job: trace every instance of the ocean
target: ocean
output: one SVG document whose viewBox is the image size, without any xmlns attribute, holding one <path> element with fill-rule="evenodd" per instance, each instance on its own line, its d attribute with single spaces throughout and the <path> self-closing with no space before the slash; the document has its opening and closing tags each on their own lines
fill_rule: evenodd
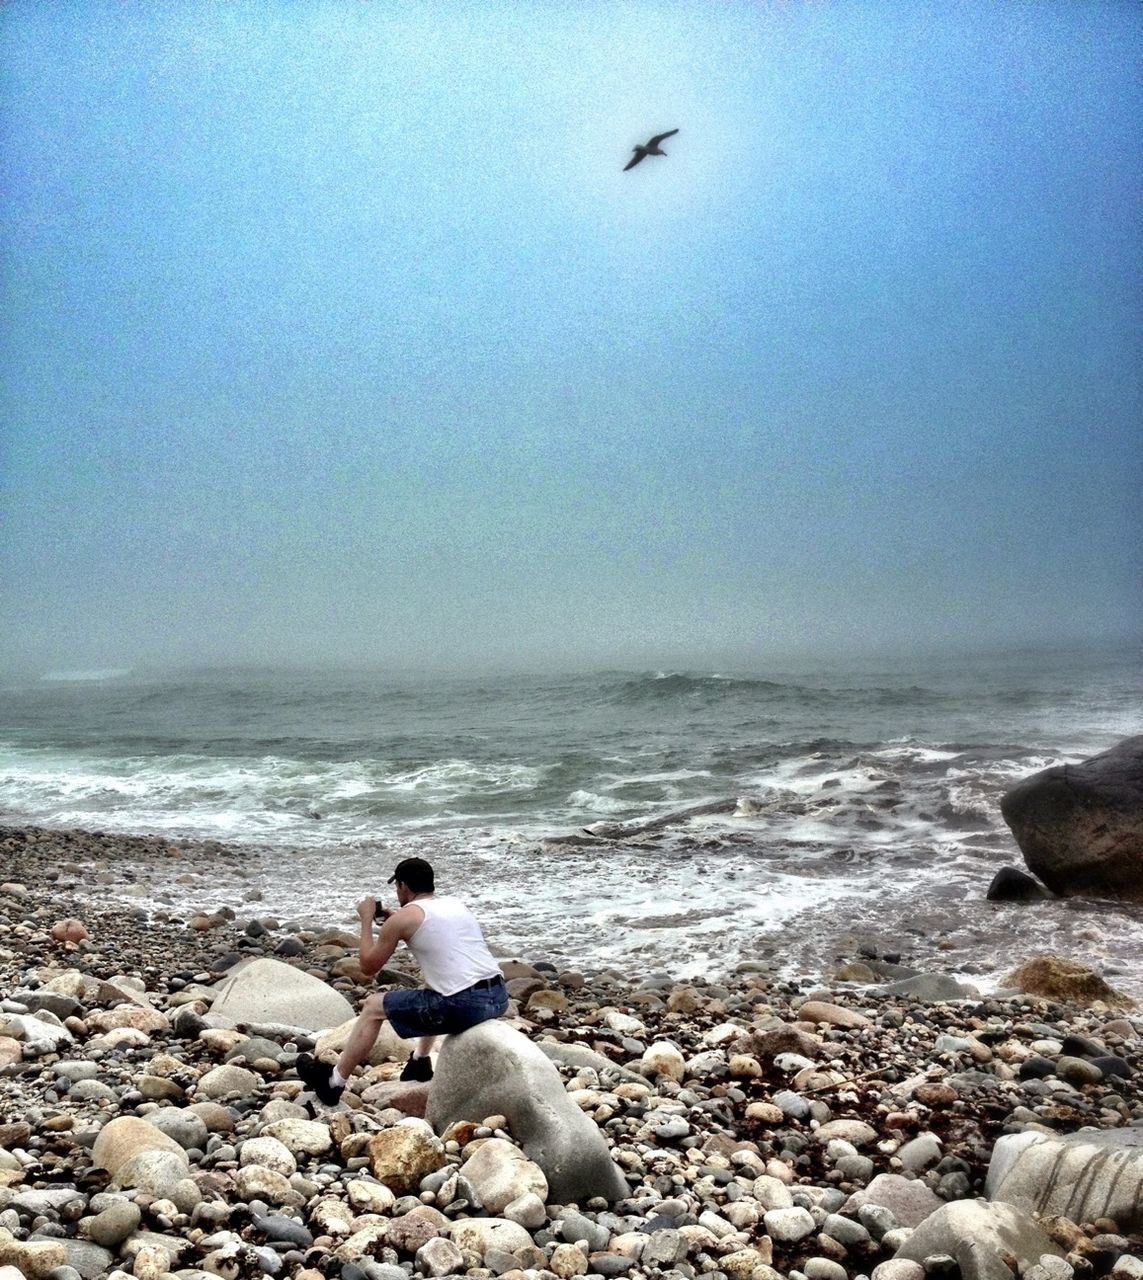
<svg viewBox="0 0 1143 1280">
<path fill-rule="evenodd" d="M 1008 907 L 985 903 L 985 890 L 999 866 L 1024 864 L 999 812 L 999 797 L 1018 779 L 1052 764 L 1077 761 L 1143 729 L 1143 653 L 1106 646 L 1088 651 L 1022 651 L 922 660 L 745 671 L 684 670 L 415 677 L 367 671 L 217 669 L 170 673 L 123 670 L 51 672 L 0 689 L 0 817 L 5 823 L 220 840 L 233 847 L 236 862 L 258 867 L 259 913 L 293 921 L 349 924 L 357 898 L 368 891 L 391 899 L 386 880 L 398 858 L 418 853 L 437 865 L 439 887 L 467 897 L 500 950 L 580 967 L 719 976 L 746 962 L 813 979 L 863 947 L 967 978 L 988 990 L 1025 956 L 1051 950 L 1098 966 L 1118 985 L 1143 997 L 1143 909 L 1085 900 Z M 191 883 L 186 906 L 220 906 L 229 886 Z"/>
</svg>

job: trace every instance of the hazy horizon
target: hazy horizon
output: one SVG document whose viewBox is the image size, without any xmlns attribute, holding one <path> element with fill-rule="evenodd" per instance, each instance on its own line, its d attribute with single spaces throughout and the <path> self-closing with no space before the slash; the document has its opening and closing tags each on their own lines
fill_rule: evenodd
<svg viewBox="0 0 1143 1280">
<path fill-rule="evenodd" d="M 5 605 L 0 672 L 257 665 L 443 670 L 769 667 L 809 660 L 1143 642 L 1143 443 L 1141 439 L 1143 9 L 1122 3 L 613 5 L 324 3 L 155 6 L 15 2 L 0 10 L 4 184 L 0 590 Z M 665 152 L 623 172 L 633 145 L 674 127 Z"/>
</svg>

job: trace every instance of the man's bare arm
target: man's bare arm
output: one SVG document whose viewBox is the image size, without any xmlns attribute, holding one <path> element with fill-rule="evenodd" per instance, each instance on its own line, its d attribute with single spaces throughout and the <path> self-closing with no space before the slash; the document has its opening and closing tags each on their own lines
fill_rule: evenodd
<svg viewBox="0 0 1143 1280">
<path fill-rule="evenodd" d="M 375 938 L 372 932 L 377 908 L 373 897 L 366 897 L 357 907 L 360 923 L 359 961 L 363 975 L 368 978 L 376 974 L 388 961 L 399 943 L 408 940 L 424 920 L 424 911 L 413 903 L 385 916 Z"/>
</svg>

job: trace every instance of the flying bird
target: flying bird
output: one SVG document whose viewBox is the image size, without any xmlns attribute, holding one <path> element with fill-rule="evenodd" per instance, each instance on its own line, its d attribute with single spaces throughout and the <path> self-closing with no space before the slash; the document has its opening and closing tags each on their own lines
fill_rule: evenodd
<svg viewBox="0 0 1143 1280">
<path fill-rule="evenodd" d="M 664 156 L 668 154 L 661 150 L 660 144 L 664 140 L 678 133 L 679 129 L 675 129 L 653 136 L 646 144 L 636 145 L 633 149 L 633 156 L 624 167 L 624 171 L 630 170 L 647 156 Z"/>
</svg>

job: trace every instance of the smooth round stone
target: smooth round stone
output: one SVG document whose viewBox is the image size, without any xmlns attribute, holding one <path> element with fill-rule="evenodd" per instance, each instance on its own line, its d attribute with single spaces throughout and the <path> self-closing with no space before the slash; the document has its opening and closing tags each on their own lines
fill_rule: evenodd
<svg viewBox="0 0 1143 1280">
<path fill-rule="evenodd" d="M 754 1198 L 765 1210 L 787 1208 L 793 1205 L 792 1193 L 787 1185 L 775 1176 L 763 1175 L 754 1180 L 752 1187 L 752 1194 Z"/>
<path fill-rule="evenodd" d="M 834 1260 L 820 1256 L 815 1256 L 808 1259 L 802 1269 L 808 1280 L 848 1280 L 848 1274 L 844 1266 Z"/>
<path fill-rule="evenodd" d="M 1056 1066 L 1055 1062 L 1039 1055 L 1035 1055 L 1024 1060 L 1019 1066 L 1018 1073 L 1020 1079 L 1041 1079 L 1056 1075 Z"/>
<path fill-rule="evenodd" d="M 81 1080 L 88 1080 L 97 1078 L 99 1074 L 99 1066 L 94 1062 L 83 1060 L 61 1060 L 53 1065 L 52 1070 L 56 1076 L 62 1076 L 73 1084 Z"/>
<path fill-rule="evenodd" d="M 880 1264 L 872 1271 L 871 1280 L 925 1280 L 925 1271 L 923 1266 L 919 1263 L 904 1259 L 891 1259 Z"/>
<path fill-rule="evenodd" d="M 1071 1084 L 1080 1086 L 1097 1083 L 1103 1079 L 1103 1071 L 1096 1063 L 1079 1057 L 1061 1055 L 1056 1062 L 1056 1075 Z"/>
<path fill-rule="evenodd" d="M 850 1181 L 865 1184 L 874 1176 L 875 1166 L 873 1160 L 859 1154 L 846 1156 L 837 1162 L 836 1169 L 841 1176 Z"/>
<path fill-rule="evenodd" d="M 867 1243 L 870 1239 L 870 1233 L 861 1223 L 837 1213 L 831 1213 L 825 1219 L 822 1226 L 822 1231 L 842 1245 L 849 1246 Z"/>
<path fill-rule="evenodd" d="M 67 1265 L 54 1268 L 48 1273 L 48 1280 L 84 1280 L 83 1274 L 73 1266 Z"/>
<path fill-rule="evenodd" d="M 635 1265 L 635 1260 L 618 1254 L 606 1253 L 594 1253 L 590 1259 L 590 1265 L 593 1273 L 603 1276 L 607 1280 L 627 1274 Z"/>
<path fill-rule="evenodd" d="M 772 1100 L 773 1104 L 780 1108 L 785 1116 L 792 1119 L 804 1119 L 809 1113 L 809 1102 L 802 1096 L 789 1090 L 781 1090 L 773 1095 Z"/>
<path fill-rule="evenodd" d="M 823 1123 L 817 1133 L 817 1140 L 828 1143 L 837 1140 L 851 1144 L 855 1148 L 867 1146 L 876 1141 L 879 1135 L 873 1127 L 860 1120 L 842 1119 Z"/>
<path fill-rule="evenodd" d="M 509 1203 L 503 1211 L 503 1216 L 508 1220 L 514 1222 L 528 1230 L 532 1231 L 542 1227 L 547 1220 L 547 1211 L 542 1198 L 533 1192 L 528 1192 Z"/>
<path fill-rule="evenodd" d="M 813 1215 L 805 1208 L 794 1206 L 787 1208 L 772 1209 L 766 1212 L 763 1219 L 766 1233 L 776 1240 L 789 1243 L 800 1241 L 815 1232 L 817 1228 Z"/>
<path fill-rule="evenodd" d="M 201 1117 L 189 1109 L 178 1107 L 165 1107 L 151 1113 L 146 1117 L 146 1121 L 175 1141 L 185 1150 L 205 1148 L 208 1137 L 208 1129 Z"/>
<path fill-rule="evenodd" d="M 690 1126 L 686 1120 L 673 1120 L 658 1126 L 654 1130 L 655 1136 L 661 1140 L 668 1141 L 688 1136 L 690 1132 Z"/>
<path fill-rule="evenodd" d="M 155 1101 L 181 1101 L 185 1095 L 183 1088 L 174 1081 L 166 1077 L 154 1075 L 143 1075 L 136 1078 L 135 1084 L 144 1099 Z"/>
<path fill-rule="evenodd" d="M 364 1179 L 354 1179 L 346 1183 L 346 1194 L 352 1208 L 358 1213 L 372 1213 L 385 1214 L 391 1210 L 396 1201 L 396 1197 L 390 1188 L 382 1183 Z"/>
<path fill-rule="evenodd" d="M 923 1133 L 903 1145 L 897 1152 L 897 1157 L 901 1162 L 902 1167 L 913 1172 L 919 1172 L 938 1162 L 943 1154 L 941 1142 L 936 1136 L 930 1133 Z"/>
<path fill-rule="evenodd" d="M 70 1102 L 92 1101 L 97 1102 L 117 1102 L 118 1096 L 114 1089 L 103 1081 L 93 1078 L 83 1078 L 76 1082 L 70 1090 L 68 1096 Z"/>
<path fill-rule="evenodd" d="M 1130 1064 L 1123 1059 L 1113 1055 L 1109 1055 L 1093 1059 L 1092 1064 L 1100 1069 L 1105 1077 L 1129 1079 L 1133 1073 Z"/>
<path fill-rule="evenodd" d="M 608 1229 L 578 1213 L 570 1212 L 564 1214 L 559 1232 L 560 1236 L 565 1242 L 573 1244 L 580 1240 L 586 1240 L 590 1251 L 597 1251 L 605 1249 L 610 1239 L 611 1234 Z"/>
<path fill-rule="evenodd" d="M 780 1107 L 764 1102 L 751 1102 L 746 1108 L 746 1118 L 766 1124 L 774 1125 L 779 1124 L 786 1118 Z"/>
<path fill-rule="evenodd" d="M 122 1200 L 113 1204 L 89 1220 L 86 1225 L 86 1234 L 94 1243 L 113 1251 L 138 1228 L 142 1216 L 138 1205 L 131 1201 Z"/>
</svg>

